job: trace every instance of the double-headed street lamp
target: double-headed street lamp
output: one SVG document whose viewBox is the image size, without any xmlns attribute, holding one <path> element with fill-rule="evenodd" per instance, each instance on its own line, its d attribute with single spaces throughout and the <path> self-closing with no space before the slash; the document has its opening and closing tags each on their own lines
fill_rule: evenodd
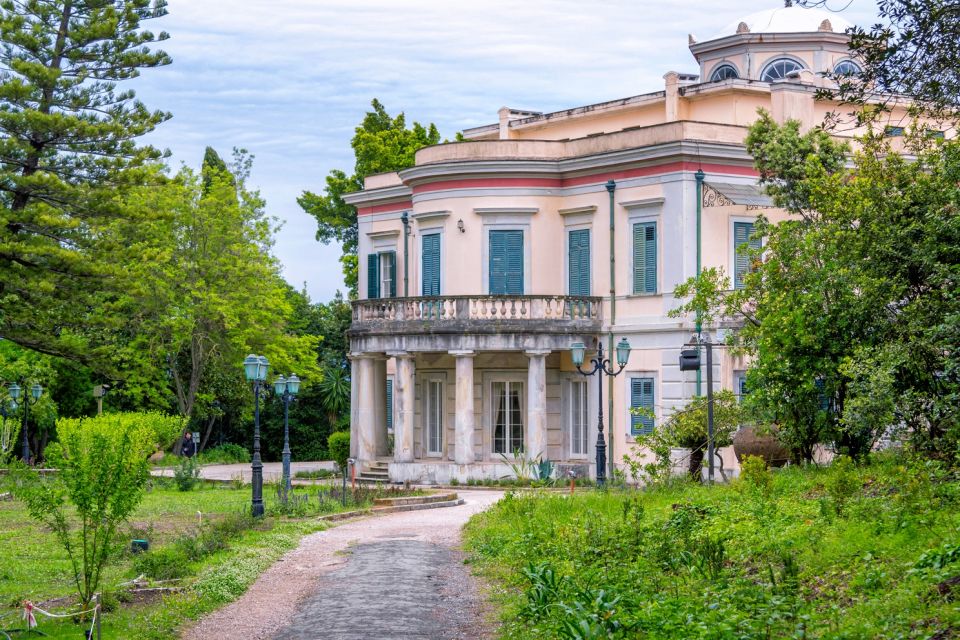
<svg viewBox="0 0 960 640">
<path fill-rule="evenodd" d="M 253 383 L 255 402 L 255 415 L 253 453 L 252 462 L 252 516 L 261 517 L 264 513 L 262 464 L 260 452 L 260 432 L 259 403 L 260 391 L 262 387 L 266 386 L 266 380 L 269 368 L 269 360 L 264 356 L 259 356 L 252 354 L 246 357 L 244 361 L 245 376 L 248 381 Z"/>
<path fill-rule="evenodd" d="M 300 383 L 299 379 L 295 374 L 291 374 L 289 378 L 285 378 L 281 375 L 274 382 L 274 391 L 281 398 L 284 408 L 284 444 L 282 453 L 283 481 L 286 493 L 290 491 L 291 487 L 290 461 L 291 455 L 289 443 L 288 415 L 289 405 L 299 391 Z"/>
<path fill-rule="evenodd" d="M 36 404 L 42 396 L 43 390 L 42 386 L 38 383 L 34 383 L 30 388 L 30 395 L 24 395 L 23 402 L 22 443 L 22 458 L 25 464 L 30 464 L 30 452 L 27 429 L 28 425 L 29 407 Z M 14 382 L 8 388 L 11 409 L 15 411 L 18 407 L 19 400 L 22 392 L 26 392 L 25 388 L 22 389 L 18 384 Z"/>
<path fill-rule="evenodd" d="M 593 366 L 591 371 L 584 371 L 581 367 L 584 361 L 585 351 L 585 345 L 581 341 L 571 344 L 572 361 L 580 373 L 585 376 L 591 376 L 599 372 L 598 381 L 598 437 L 596 447 L 596 479 L 598 487 L 603 487 L 606 479 L 606 446 L 603 433 L 603 416 L 602 387 L 604 374 L 613 377 L 620 374 L 628 362 L 631 346 L 625 337 L 616 346 L 616 359 L 619 369 L 613 371 L 610 360 L 604 358 L 602 340 L 598 340 L 598 348 L 596 357 L 590 361 Z"/>
</svg>

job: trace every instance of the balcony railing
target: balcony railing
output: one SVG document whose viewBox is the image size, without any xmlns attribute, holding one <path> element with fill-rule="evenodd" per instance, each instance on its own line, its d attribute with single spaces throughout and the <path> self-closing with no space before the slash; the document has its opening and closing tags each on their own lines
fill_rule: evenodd
<svg viewBox="0 0 960 640">
<path fill-rule="evenodd" d="M 577 321 L 588 324 L 599 324 L 602 319 L 601 297 L 590 297 L 545 295 L 529 295 L 525 296 L 454 296 L 387 298 L 362 300 L 353 302 L 353 320 L 355 324 L 395 322 L 492 321 L 516 322 Z"/>
</svg>

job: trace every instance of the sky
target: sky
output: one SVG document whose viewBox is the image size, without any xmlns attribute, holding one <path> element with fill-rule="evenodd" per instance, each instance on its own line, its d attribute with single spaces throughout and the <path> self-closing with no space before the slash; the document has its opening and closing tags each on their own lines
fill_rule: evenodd
<svg viewBox="0 0 960 640">
<path fill-rule="evenodd" d="M 304 190 L 321 192 L 330 169 L 353 170 L 351 137 L 373 98 L 378 98 L 392 115 L 404 111 L 408 122 L 436 123 L 443 137 L 451 139 L 462 129 L 496 122 L 499 107 L 553 111 L 660 90 L 666 71 L 697 72 L 697 66 L 687 47 L 688 32 L 704 41 L 749 13 L 779 6 L 775 0 L 678 1 L 626 0 L 313 0 L 169 0 L 169 16 L 146 23 L 152 31 L 167 31 L 171 37 L 161 45 L 173 58 L 173 65 L 144 71 L 133 87 L 146 106 L 171 112 L 174 116 L 144 140 L 172 152 L 172 166 L 200 164 L 205 146 L 212 146 L 228 159 L 233 147 L 243 147 L 256 156 L 250 182 L 267 199 L 267 212 L 283 223 L 274 246 L 286 279 L 297 288 L 305 287 L 313 301 L 325 301 L 344 288 L 339 261 L 340 247 L 315 241 L 316 223 L 295 201 Z M 876 22 L 876 0 L 827 0 L 827 8 L 864 27 Z"/>
</svg>

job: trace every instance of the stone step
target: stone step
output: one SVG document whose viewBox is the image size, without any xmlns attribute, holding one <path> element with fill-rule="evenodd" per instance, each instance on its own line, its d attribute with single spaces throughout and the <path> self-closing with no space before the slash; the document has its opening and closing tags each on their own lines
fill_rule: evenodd
<svg viewBox="0 0 960 640">
<path fill-rule="evenodd" d="M 443 493 L 419 496 L 415 496 L 392 498 L 381 498 L 373 500 L 376 506 L 398 506 L 424 504 L 455 501 L 459 498 L 455 492 L 447 492 Z"/>
</svg>

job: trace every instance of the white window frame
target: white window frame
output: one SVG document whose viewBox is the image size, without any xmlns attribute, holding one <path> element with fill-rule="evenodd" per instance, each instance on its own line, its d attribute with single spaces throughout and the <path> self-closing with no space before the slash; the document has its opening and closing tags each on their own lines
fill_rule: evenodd
<svg viewBox="0 0 960 640">
<path fill-rule="evenodd" d="M 441 372 L 421 373 L 421 396 L 422 406 L 421 410 L 422 422 L 422 436 L 423 440 L 422 447 L 424 457 L 439 458 L 444 456 L 446 443 L 445 433 L 447 425 L 447 397 L 446 375 Z M 439 428 L 440 444 L 438 450 L 430 450 L 430 404 L 433 399 L 431 389 L 433 385 L 439 385 L 439 391 L 440 411 L 439 415 L 440 423 Z"/>
<path fill-rule="evenodd" d="M 769 84 L 788 79 L 785 77 L 772 80 L 765 80 L 763 79 L 770 67 L 781 61 L 789 61 L 799 65 L 798 71 L 803 71 L 808 69 L 807 64 L 801 59 L 795 56 L 787 54 L 781 54 L 772 56 L 765 61 L 758 76 L 761 82 L 765 82 Z"/>
<path fill-rule="evenodd" d="M 568 458 L 574 460 L 589 460 L 595 450 L 591 438 L 595 433 L 596 429 L 592 422 L 591 417 L 595 414 L 594 397 L 590 383 L 591 377 L 578 375 L 566 377 L 563 381 L 562 402 L 564 437 L 565 447 Z M 584 451 L 578 452 L 574 450 L 573 396 L 575 385 L 584 385 L 584 413 L 585 424 L 584 443 Z"/>
<path fill-rule="evenodd" d="M 536 208 L 475 208 L 473 212 L 483 219 L 482 230 L 482 289 L 485 295 L 490 295 L 489 270 L 489 249 L 490 231 L 523 231 L 523 246 L 524 276 L 523 291 L 524 295 L 530 295 L 532 290 L 532 247 L 531 218 L 540 210 Z"/>
<path fill-rule="evenodd" d="M 528 428 L 527 421 L 527 371 L 503 371 L 501 372 L 485 372 L 483 384 L 484 390 L 484 412 L 485 430 L 488 440 L 485 447 L 493 460 L 500 460 L 501 453 L 495 451 L 495 400 L 493 396 L 493 383 L 504 382 L 521 385 L 520 401 L 522 428 L 522 440 L 525 454 L 527 443 Z M 513 459 L 513 450 L 502 454 L 509 459 Z"/>
<path fill-rule="evenodd" d="M 564 283 L 563 288 L 567 295 L 571 295 L 569 286 L 570 282 L 570 275 L 569 271 L 570 261 L 569 250 L 570 252 L 570 231 L 588 230 L 590 242 L 588 261 L 589 259 L 590 277 L 590 290 L 589 295 L 592 295 L 595 284 L 595 275 L 593 266 L 593 258 L 595 246 L 595 235 L 593 232 L 593 226 L 591 222 L 567 224 L 564 229 L 564 244 L 563 273 Z"/>
<path fill-rule="evenodd" d="M 731 288 L 735 288 L 736 266 L 735 223 L 749 223 L 755 226 L 759 217 L 753 216 L 748 216 L 732 215 L 729 217 L 728 230 L 729 246 L 728 259 L 729 275 Z M 761 239 L 761 248 L 766 247 L 766 238 L 764 235 Z"/>
<path fill-rule="evenodd" d="M 742 77 L 738 68 L 736 65 L 728 61 L 721 61 L 712 68 L 708 76 L 710 82 L 720 82 L 731 79 L 738 79 Z M 736 76 L 735 78 L 729 78 L 714 80 L 714 77 L 721 68 L 730 68 L 735 72 Z"/>
<path fill-rule="evenodd" d="M 662 416 L 661 406 L 662 398 L 662 386 L 659 372 L 647 370 L 642 371 L 631 371 L 626 373 L 623 382 L 623 388 L 626 421 L 624 427 L 624 431 L 628 442 L 634 442 L 636 437 L 632 433 L 632 380 L 642 378 L 652 378 L 654 386 L 654 426 L 655 428 L 660 424 Z"/>
<path fill-rule="evenodd" d="M 630 257 L 629 264 L 629 275 L 630 279 L 627 297 L 649 297 L 663 294 L 662 284 L 663 264 L 663 245 L 662 200 L 653 204 L 642 206 L 629 207 L 628 222 L 629 233 L 624 234 L 627 238 L 627 253 Z M 657 272 L 655 292 L 648 292 L 634 293 L 635 289 L 634 277 L 636 256 L 634 254 L 634 224 L 655 223 L 657 262 Z"/>
</svg>

